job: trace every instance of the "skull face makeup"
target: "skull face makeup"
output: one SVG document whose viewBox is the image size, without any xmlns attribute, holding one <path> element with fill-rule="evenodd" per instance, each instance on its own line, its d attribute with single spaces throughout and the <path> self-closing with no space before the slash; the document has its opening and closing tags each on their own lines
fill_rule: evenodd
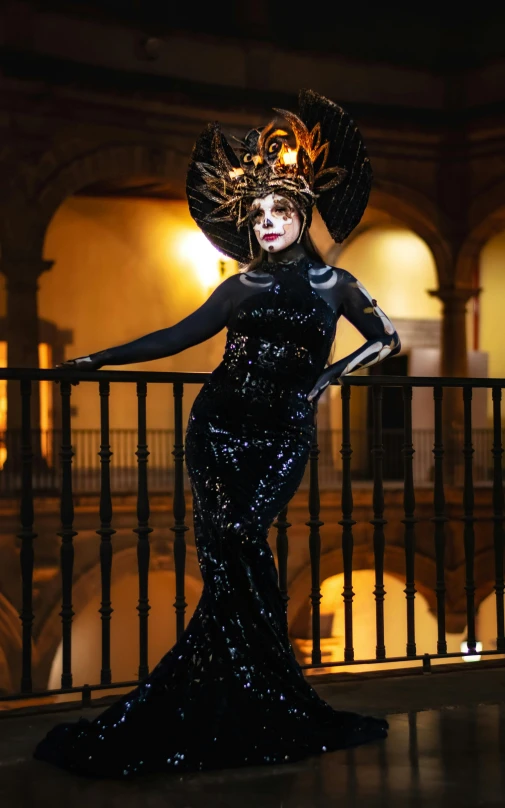
<svg viewBox="0 0 505 808">
<path fill-rule="evenodd" d="M 277 253 L 292 245 L 299 237 L 301 229 L 301 218 L 295 206 L 286 198 L 278 194 L 272 193 L 264 197 L 255 199 L 251 206 L 249 217 L 258 242 L 263 249 L 271 253 Z"/>
</svg>

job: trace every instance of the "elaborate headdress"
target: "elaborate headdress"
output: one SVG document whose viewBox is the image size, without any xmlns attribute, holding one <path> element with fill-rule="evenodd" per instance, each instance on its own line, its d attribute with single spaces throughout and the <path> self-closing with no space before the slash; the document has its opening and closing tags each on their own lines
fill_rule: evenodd
<svg viewBox="0 0 505 808">
<path fill-rule="evenodd" d="M 272 122 L 263 128 L 251 130 L 235 151 L 224 136 L 218 124 L 209 124 L 196 142 L 188 171 L 187 193 L 191 214 L 210 241 L 221 251 L 241 263 L 246 263 L 253 257 L 248 213 L 253 200 L 275 192 L 289 198 L 300 208 L 305 227 L 314 203 L 334 240 L 341 243 L 361 219 L 368 201 L 372 177 L 370 163 L 360 132 L 350 117 L 341 107 L 312 91 L 301 91 L 299 99 L 299 116 L 284 110 L 275 110 L 288 126 Z"/>
</svg>

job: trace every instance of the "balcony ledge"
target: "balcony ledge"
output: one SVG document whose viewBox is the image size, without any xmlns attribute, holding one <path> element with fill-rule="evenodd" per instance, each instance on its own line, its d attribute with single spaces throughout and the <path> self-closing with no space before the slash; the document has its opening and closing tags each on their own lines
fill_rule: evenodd
<svg viewBox="0 0 505 808">
<path fill-rule="evenodd" d="M 30 758 L 34 745 L 59 718 L 53 713 L 25 710 L 0 715 L 0 803 L 7 808 L 26 808 L 36 805 L 85 807 L 93 800 L 110 808 L 128 808 L 142 802 L 154 808 L 170 804 L 195 808 L 230 805 L 296 808 L 335 803 L 394 808 L 411 804 L 430 804 L 430 808 L 450 805 L 503 804 L 505 793 L 503 762 L 505 751 L 505 709 L 500 705 L 505 691 L 505 665 L 476 664 L 472 670 L 444 670 L 428 675 L 396 672 L 391 676 L 332 674 L 309 677 L 321 696 L 337 708 L 390 716 L 390 737 L 386 742 L 310 758 L 297 763 L 188 774 L 179 777 L 163 775 L 151 776 L 133 783 L 81 779 Z M 73 708 L 65 714 L 65 719 L 76 720 L 83 711 Z M 94 717 L 104 705 L 85 710 L 86 717 Z M 480 775 L 485 764 L 485 779 Z"/>
</svg>

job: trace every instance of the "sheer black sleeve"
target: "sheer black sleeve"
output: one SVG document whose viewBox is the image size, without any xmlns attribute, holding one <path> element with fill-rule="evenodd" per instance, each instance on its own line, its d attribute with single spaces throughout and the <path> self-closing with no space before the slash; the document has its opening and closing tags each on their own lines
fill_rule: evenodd
<svg viewBox="0 0 505 808">
<path fill-rule="evenodd" d="M 400 339 L 396 330 L 390 320 L 363 286 L 354 276 L 345 271 L 343 283 L 338 284 L 339 304 L 339 311 L 362 335 L 366 341 L 360 348 L 326 368 L 313 391 L 309 395 L 310 400 L 318 397 L 328 385 L 332 381 L 360 368 L 367 367 L 379 362 L 387 356 L 397 354 L 401 349 Z"/>
<path fill-rule="evenodd" d="M 351 354 L 332 365 L 336 375 L 341 376 L 354 370 L 372 365 L 380 361 L 389 355 L 397 354 L 401 348 L 399 336 L 393 324 L 360 282 L 350 273 L 346 273 L 346 282 L 342 288 L 341 312 L 346 318 L 362 335 L 367 340 L 364 344 Z"/>
<path fill-rule="evenodd" d="M 219 285 L 202 306 L 177 324 L 148 334 L 125 344 L 91 354 L 91 360 L 100 362 L 100 366 L 109 365 L 120 365 L 148 361 L 173 355 L 211 338 L 226 326 L 231 312 L 235 278 L 231 277 Z"/>
</svg>

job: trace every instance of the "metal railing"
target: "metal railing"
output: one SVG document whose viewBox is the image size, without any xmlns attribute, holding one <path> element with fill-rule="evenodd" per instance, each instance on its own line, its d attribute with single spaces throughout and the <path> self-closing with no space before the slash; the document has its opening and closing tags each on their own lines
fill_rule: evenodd
<svg viewBox="0 0 505 808">
<path fill-rule="evenodd" d="M 491 477 L 492 507 L 486 517 L 493 527 L 496 610 L 496 651 L 482 651 L 482 655 L 505 654 L 504 585 L 504 554 L 503 441 L 501 406 L 504 379 L 471 379 L 384 377 L 346 377 L 341 390 L 342 425 L 338 464 L 335 459 L 334 433 L 322 452 L 330 452 L 340 495 L 339 523 L 342 532 L 335 545 L 341 553 L 344 573 L 345 643 L 343 662 L 324 663 L 324 668 L 382 662 L 418 662 L 428 670 L 432 659 L 462 657 L 460 652 L 448 654 L 446 636 L 446 573 L 445 556 L 449 515 L 446 507 L 444 473 L 447 456 L 461 436 L 462 486 L 462 520 L 464 528 L 465 584 L 468 654 L 475 655 L 476 644 L 475 603 L 475 561 L 474 442 L 477 433 L 472 430 L 472 391 L 475 387 L 492 389 L 493 417 L 492 441 L 487 433 L 482 451 L 490 454 L 484 465 Z M 20 548 L 22 652 L 20 691 L 4 696 L 4 701 L 49 694 L 49 690 L 33 692 L 32 663 L 34 611 L 33 589 L 35 529 L 34 504 L 34 458 L 30 400 L 33 384 L 41 380 L 59 381 L 62 419 L 59 433 L 58 471 L 61 523 L 60 531 L 62 672 L 60 689 L 50 694 L 80 692 L 86 704 L 92 691 L 136 684 L 113 681 L 110 660 L 111 594 L 113 487 L 109 397 L 111 384 L 126 382 L 136 385 L 138 422 L 136 436 L 137 551 L 139 584 L 138 617 L 140 644 L 138 674 L 140 680 L 148 674 L 148 639 L 150 528 L 150 462 L 146 410 L 149 384 L 171 385 L 174 398 L 174 432 L 165 434 L 154 456 L 162 457 L 168 449 L 168 435 L 173 435 L 171 484 L 166 486 L 172 497 L 176 597 L 174 617 L 179 637 L 185 626 L 185 575 L 187 494 L 185 489 L 183 399 L 185 385 L 202 384 L 207 374 L 107 371 L 89 372 L 12 370 L 0 370 L 0 377 L 20 382 L 22 421 L 20 458 Z M 73 615 L 72 602 L 74 543 L 74 499 L 75 475 L 71 412 L 72 383 L 97 384 L 100 401 L 99 489 L 100 497 L 97 517 L 100 548 L 97 560 L 101 573 L 102 663 L 100 681 L 74 689 L 71 656 Z M 355 659 L 353 640 L 353 532 L 355 528 L 353 494 L 351 408 L 352 387 L 365 385 L 372 388 L 373 428 L 371 432 L 372 507 L 374 590 L 376 622 L 376 655 L 374 660 Z M 402 388 L 405 424 L 401 441 L 403 504 L 403 538 L 407 627 L 404 656 L 387 657 L 384 639 L 384 564 L 386 531 L 384 484 L 386 432 L 382 428 L 382 391 L 388 385 Z M 432 524 L 436 575 L 435 587 L 437 622 L 436 652 L 418 654 L 416 642 L 415 610 L 416 594 L 416 503 L 414 434 L 412 428 L 412 390 L 417 387 L 433 387 L 434 428 L 428 476 L 433 490 Z M 308 538 L 311 580 L 310 592 L 312 636 L 311 668 L 321 667 L 321 564 L 320 449 L 316 436 L 308 463 Z M 462 435 L 443 435 L 443 400 L 446 388 L 461 388 L 465 418 Z M 276 520 L 279 584 L 283 597 L 288 601 L 289 522 L 287 509 Z"/>
<path fill-rule="evenodd" d="M 72 428 L 72 468 L 73 492 L 77 495 L 99 495 L 101 482 L 100 429 Z M 132 428 L 109 429 L 110 449 L 110 472 L 111 488 L 115 494 L 134 494 L 137 489 L 137 430 Z M 59 448 L 62 441 L 61 429 L 44 430 L 32 430 L 31 445 L 41 447 L 40 462 L 34 464 L 32 472 L 32 484 L 35 492 L 56 494 L 61 489 L 62 467 Z M 150 456 L 147 471 L 149 491 L 154 494 L 171 492 L 174 486 L 173 429 L 147 429 L 145 434 Z M 319 486 L 321 491 L 334 490 L 340 486 L 342 479 L 342 429 L 319 429 L 318 434 L 319 457 L 318 462 Z M 416 485 L 432 484 L 434 477 L 434 429 L 412 429 L 412 440 L 415 451 L 413 463 L 413 476 Z M 472 429 L 474 482 L 478 484 L 491 484 L 493 476 L 492 450 L 493 440 L 493 429 Z M 404 429 L 383 429 L 383 475 L 385 480 L 402 483 L 403 478 L 403 455 Z M 373 479 L 371 449 L 373 442 L 373 430 L 352 429 L 350 435 L 355 457 L 353 468 L 353 480 L 371 483 Z M 21 493 L 22 481 L 19 463 L 6 463 L 0 474 L 0 496 L 12 496 Z M 22 436 L 20 429 L 0 432 L 0 447 L 8 458 L 21 458 Z M 310 477 L 308 466 L 299 490 L 308 490 Z M 456 444 L 462 447 L 464 442 L 463 432 L 454 436 Z M 184 472 L 184 487 L 189 490 L 189 480 Z M 502 443 L 505 442 L 505 431 L 502 431 Z"/>
</svg>

